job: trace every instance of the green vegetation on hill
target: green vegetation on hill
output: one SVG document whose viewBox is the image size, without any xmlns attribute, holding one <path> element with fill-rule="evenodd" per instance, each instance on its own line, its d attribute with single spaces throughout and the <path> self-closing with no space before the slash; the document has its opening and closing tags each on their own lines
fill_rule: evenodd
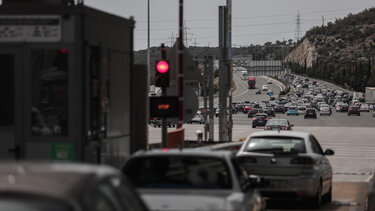
<svg viewBox="0 0 375 211">
<path fill-rule="evenodd" d="M 313 63 L 312 67 L 307 68 L 306 65 L 289 64 L 293 72 L 329 81 L 350 89 L 364 92 L 366 86 L 375 86 L 375 70 L 374 66 L 375 56 L 375 8 L 369 8 L 360 13 L 354 15 L 350 14 L 346 17 L 342 19 L 337 19 L 334 23 L 330 22 L 325 26 L 315 27 L 308 31 L 300 43 L 307 38 L 315 48 L 317 55 Z"/>
</svg>

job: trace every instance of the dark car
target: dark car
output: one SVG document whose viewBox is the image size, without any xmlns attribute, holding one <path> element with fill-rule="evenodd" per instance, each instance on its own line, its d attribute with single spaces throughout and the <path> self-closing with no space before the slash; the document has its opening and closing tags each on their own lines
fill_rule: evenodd
<svg viewBox="0 0 375 211">
<path fill-rule="evenodd" d="M 261 94 L 261 90 L 259 90 L 255 93 L 257 94 Z"/>
<path fill-rule="evenodd" d="M 149 210 L 138 194 L 130 183 L 120 171 L 112 167 L 81 164 L 64 163 L 0 162 L 0 211 L 21 210 L 46 211 L 82 211 L 105 210 L 123 210 L 146 211 Z"/>
<path fill-rule="evenodd" d="M 286 119 L 271 119 L 269 120 L 268 120 L 266 125 L 265 126 L 264 130 L 292 130 L 292 127 L 295 125 L 290 124 L 290 122 Z"/>
<path fill-rule="evenodd" d="M 260 113 L 255 115 L 253 120 L 252 121 L 252 128 L 256 128 L 256 126 L 265 126 L 268 120 L 268 115 L 264 113 Z"/>
<path fill-rule="evenodd" d="M 360 116 L 360 108 L 359 107 L 351 106 L 353 107 L 349 107 L 348 114 L 349 117 L 351 114 L 358 114 L 356 115 Z"/>
<path fill-rule="evenodd" d="M 340 106 L 340 112 L 348 112 L 349 109 L 349 105 L 345 104 L 344 104 Z"/>
<path fill-rule="evenodd" d="M 275 118 L 275 113 L 273 108 L 271 107 L 263 107 L 263 113 L 265 113 L 269 116 L 274 116 Z"/>
<path fill-rule="evenodd" d="M 277 105 L 276 107 L 275 105 L 274 112 L 277 113 L 283 113 L 284 114 L 285 113 L 285 109 L 283 105 Z"/>
<path fill-rule="evenodd" d="M 259 113 L 259 110 L 254 108 L 253 108 L 249 110 L 248 113 L 248 118 L 254 117 L 255 115 L 255 114 Z"/>
<path fill-rule="evenodd" d="M 307 108 L 304 114 L 304 117 L 305 119 L 311 117 L 311 118 L 315 118 L 315 119 L 317 118 L 316 111 L 314 108 Z"/>
</svg>

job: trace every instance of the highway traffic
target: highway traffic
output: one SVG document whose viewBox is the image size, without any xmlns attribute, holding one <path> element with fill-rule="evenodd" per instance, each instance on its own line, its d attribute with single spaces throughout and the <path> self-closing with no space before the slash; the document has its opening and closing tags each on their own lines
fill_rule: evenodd
<svg viewBox="0 0 375 211">
<path fill-rule="evenodd" d="M 366 204 L 368 181 L 372 178 L 375 167 L 375 143 L 372 141 L 375 136 L 375 119 L 370 112 L 361 112 L 360 116 L 352 115 L 348 117 L 347 112 L 337 112 L 333 107 L 331 116 L 320 116 L 318 111 L 316 119 L 312 118 L 304 119 L 304 115 L 293 116 L 289 116 L 285 113 L 276 113 L 276 116 L 272 118 L 288 119 L 293 126 L 293 131 L 297 131 L 311 133 L 317 138 L 323 149 L 329 148 L 334 150 L 335 155 L 327 157 L 332 166 L 333 175 L 332 202 L 322 206 L 320 210 L 363 210 Z M 265 93 L 259 94 L 255 94 L 258 88 L 266 84 L 272 89 L 276 99 L 281 88 L 274 83 L 267 84 L 269 78 L 265 77 L 257 77 L 257 89 L 248 89 L 246 81 L 240 79 L 240 77 L 235 73 L 233 78 L 236 83 L 236 89 L 233 93 L 233 102 L 242 102 L 249 101 L 253 102 L 262 101 L 267 101 L 271 98 Z M 264 127 L 251 128 L 252 118 L 248 118 L 247 114 L 239 112 L 233 115 L 233 140 L 243 140 L 251 134 L 257 131 L 263 131 Z M 281 203 L 277 201 L 273 201 L 267 208 L 277 210 L 285 210 L 306 209 L 303 203 L 293 201 Z M 203 125 L 198 124 L 184 125 L 186 140 L 197 140 L 196 131 L 204 131 Z M 149 143 L 155 143 L 160 142 L 160 129 L 149 127 L 150 135 Z M 215 141 L 218 136 L 217 118 L 215 118 Z M 335 87 L 334 85 L 326 84 L 330 87 Z"/>
</svg>

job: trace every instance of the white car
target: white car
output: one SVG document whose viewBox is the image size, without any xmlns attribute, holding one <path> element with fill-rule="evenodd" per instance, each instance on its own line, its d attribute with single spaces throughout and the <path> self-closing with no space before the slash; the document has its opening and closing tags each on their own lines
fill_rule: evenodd
<svg viewBox="0 0 375 211">
<path fill-rule="evenodd" d="M 271 80 L 267 80 L 267 84 L 272 84 L 272 81 Z"/>
<path fill-rule="evenodd" d="M 268 86 L 267 85 L 263 85 L 262 88 L 263 91 L 268 91 Z"/>
<path fill-rule="evenodd" d="M 260 132 L 255 132 L 248 136 L 245 142 L 237 154 L 238 159 L 242 159 L 245 168 L 249 174 L 260 175 L 271 184 L 267 187 L 258 189 L 264 197 L 270 197 L 272 199 L 290 198 L 310 200 L 314 208 L 319 208 L 323 200 L 327 202 L 332 201 L 332 167 L 326 156 L 333 155 L 334 151 L 330 149 L 323 151 L 317 140 L 313 135 L 309 133 L 289 131 L 264 131 Z"/>
<path fill-rule="evenodd" d="M 298 105 L 297 110 L 299 114 L 304 114 L 306 110 L 306 106 L 299 106 Z"/>
<path fill-rule="evenodd" d="M 330 116 L 331 114 L 330 108 L 326 106 L 321 106 L 319 110 L 320 114 L 320 116 L 325 115 L 326 115 Z"/>
<path fill-rule="evenodd" d="M 233 153 L 229 151 L 216 151 L 200 149 L 187 149 L 181 150 L 177 149 L 161 150 L 141 151 L 133 155 L 125 164 L 122 170 L 134 185 L 137 189 L 142 198 L 151 210 L 176 211 L 188 211 L 186 210 L 207 211 L 221 210 L 230 211 L 248 210 L 259 211 L 265 209 L 265 203 L 258 191 L 255 188 L 259 178 L 253 177 L 251 178 L 241 166 Z"/>
<path fill-rule="evenodd" d="M 202 112 L 198 111 L 196 114 L 188 123 L 192 124 L 194 122 L 198 122 L 196 123 L 203 124 L 204 122 L 204 118 Z"/>
<path fill-rule="evenodd" d="M 360 109 L 361 113 L 363 111 L 369 112 L 370 111 L 369 108 L 368 104 L 361 104 Z"/>
</svg>

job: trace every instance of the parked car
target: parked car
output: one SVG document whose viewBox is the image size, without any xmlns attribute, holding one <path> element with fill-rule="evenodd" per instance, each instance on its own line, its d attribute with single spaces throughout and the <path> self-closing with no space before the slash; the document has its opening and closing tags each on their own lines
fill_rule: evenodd
<svg viewBox="0 0 375 211">
<path fill-rule="evenodd" d="M 252 121 L 252 128 L 256 128 L 256 126 L 265 126 L 268 120 L 268 115 L 264 113 L 259 113 L 255 115 Z"/>
<path fill-rule="evenodd" d="M 293 124 L 290 124 L 289 120 L 285 119 L 269 119 L 266 124 L 264 130 L 292 130 Z"/>
<path fill-rule="evenodd" d="M 0 167 L 0 210 L 24 210 L 45 211 L 49 210 L 62 211 L 81 211 L 104 210 L 123 210 L 148 211 L 147 207 L 133 187 L 121 172 L 115 168 L 102 165 L 100 166 L 84 164 L 62 163 L 15 162 L 1 162 Z"/>
<path fill-rule="evenodd" d="M 304 116 L 305 119 L 309 117 L 315 118 L 315 119 L 317 118 L 316 111 L 314 108 L 310 108 L 306 109 Z"/>
<path fill-rule="evenodd" d="M 259 184 L 247 175 L 241 164 L 237 162 L 233 153 L 229 151 L 213 151 L 192 149 L 176 150 L 165 150 L 160 150 L 142 151 L 135 154 L 127 161 L 122 170 L 134 184 L 144 200 L 152 210 L 170 210 L 174 211 L 197 210 L 226 210 L 230 211 L 241 210 L 265 210 L 265 205 L 260 195 L 254 188 Z"/>
<path fill-rule="evenodd" d="M 312 134 L 300 132 L 288 131 L 264 131 L 260 132 L 255 132 L 250 135 L 237 154 L 237 157 L 244 160 L 244 165 L 249 174 L 256 174 L 263 175 L 266 180 L 269 180 L 270 186 L 258 189 L 264 196 L 272 199 L 287 198 L 308 200 L 314 208 L 319 208 L 323 201 L 330 202 L 332 199 L 332 167 L 326 156 L 333 155 L 334 151 L 330 149 L 323 151 L 317 140 Z"/>
<path fill-rule="evenodd" d="M 356 115 L 360 116 L 360 108 L 355 106 L 351 106 L 348 111 L 348 116 L 350 116 L 352 114 L 358 114 Z"/>
<path fill-rule="evenodd" d="M 299 115 L 299 114 L 296 107 L 292 106 L 290 107 L 288 107 L 287 114 L 287 116 L 292 115 Z"/>
</svg>

